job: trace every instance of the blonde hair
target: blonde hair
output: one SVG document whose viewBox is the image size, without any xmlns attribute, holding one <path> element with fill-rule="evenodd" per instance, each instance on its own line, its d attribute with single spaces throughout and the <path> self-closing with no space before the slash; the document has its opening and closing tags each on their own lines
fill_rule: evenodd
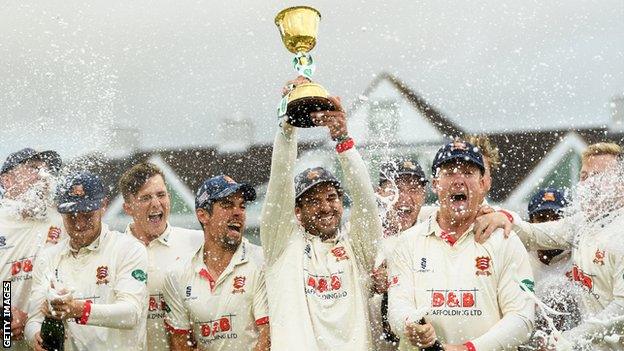
<svg viewBox="0 0 624 351">
<path fill-rule="evenodd" d="M 622 148 L 618 144 L 610 142 L 600 142 L 602 143 L 597 143 L 589 145 L 582 153 L 582 162 L 586 162 L 589 157 L 593 156 L 608 155 L 612 155 L 619 158 L 622 154 Z"/>
<path fill-rule="evenodd" d="M 495 170 L 501 165 L 499 151 L 497 147 L 493 145 L 488 136 L 484 135 L 472 135 L 468 138 L 467 142 L 479 148 L 483 156 L 488 160 L 491 170 Z"/>
</svg>

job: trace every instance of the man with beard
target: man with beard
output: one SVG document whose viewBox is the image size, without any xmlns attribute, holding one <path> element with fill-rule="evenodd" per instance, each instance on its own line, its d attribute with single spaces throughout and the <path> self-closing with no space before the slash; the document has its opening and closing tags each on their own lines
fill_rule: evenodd
<svg viewBox="0 0 624 351">
<path fill-rule="evenodd" d="M 0 279 L 11 282 L 11 330 L 14 350 L 27 349 L 26 343 L 22 341 L 32 282 L 32 270 L 41 247 L 57 243 L 62 233 L 61 219 L 51 206 L 50 186 L 53 186 L 52 178 L 61 166 L 61 159 L 55 151 L 38 152 L 30 148 L 26 148 L 9 155 L 0 170 L 0 186 L 5 194 L 0 201 Z"/>
<path fill-rule="evenodd" d="M 145 346 L 145 316 L 147 297 L 146 281 L 147 255 L 145 248 L 133 237 L 109 229 L 102 221 L 106 206 L 106 189 L 97 175 L 87 172 L 70 175 L 59 187 L 59 199 L 58 210 L 61 214 L 69 237 L 57 245 L 44 249 L 35 268 L 33 290 L 25 335 L 35 350 L 43 350 L 41 327 L 45 316 L 64 321 L 65 335 L 65 350 L 143 350 Z"/>
<path fill-rule="evenodd" d="M 203 229 L 204 243 L 194 256 L 179 263 L 166 275 L 164 286 L 164 294 L 168 309 L 165 322 L 171 333 L 171 350 L 245 350 L 264 351 L 270 349 L 270 332 L 263 267 L 262 249 L 243 238 L 247 203 L 254 200 L 256 196 L 255 190 L 249 185 L 235 182 L 231 177 L 221 175 L 205 181 L 196 194 L 195 204 L 197 217 Z"/>
<path fill-rule="evenodd" d="M 432 187 L 439 200 L 440 208 L 424 222 L 407 230 L 397 241 L 393 255 L 388 258 L 390 275 L 396 275 L 389 288 L 389 312 L 393 330 L 401 335 L 400 350 L 406 350 L 412 347 L 430 347 L 439 336 L 445 350 L 488 350 L 513 349 L 527 340 L 533 325 L 533 301 L 523 290 L 532 288 L 533 283 L 527 253 L 519 239 L 514 235 L 505 240 L 500 230 L 484 244 L 477 243 L 474 236 L 474 224 L 485 193 L 485 186 L 483 157 L 478 148 L 468 143 L 456 141 L 443 146 L 435 156 L 432 168 L 433 180 Z M 419 325 L 420 319 L 426 315 L 427 324 Z"/>
<path fill-rule="evenodd" d="M 191 257 L 196 253 L 203 242 L 203 232 L 196 230 L 192 230 L 171 226 L 168 222 L 171 206 L 169 193 L 166 186 L 164 174 L 156 165 L 149 163 L 139 163 L 128 170 L 122 175 L 119 181 L 119 188 L 124 199 L 123 207 L 126 213 L 132 217 L 132 221 L 127 227 L 125 232 L 135 237 L 146 246 L 148 257 L 148 276 L 147 287 L 149 295 L 147 321 L 147 349 L 151 351 L 162 350 L 169 350 L 169 334 L 163 324 L 166 306 L 163 294 L 163 288 L 166 271 L 178 261 Z"/>
<path fill-rule="evenodd" d="M 621 241 L 621 237 L 613 233 L 619 233 L 624 225 L 624 218 L 622 206 L 622 149 L 615 143 L 598 143 L 590 145 L 583 153 L 579 184 L 577 188 L 577 203 L 578 209 L 575 214 L 557 221 L 535 224 L 525 222 L 516 216 L 513 217 L 514 228 L 527 248 L 534 250 L 566 249 L 572 251 L 572 270 L 566 274 L 584 290 L 580 295 L 582 322 L 574 328 L 563 333 L 563 338 L 559 339 L 558 347 L 571 343 L 581 348 L 601 350 L 624 349 L 623 341 L 618 341 L 618 336 L 624 334 L 624 324 L 621 319 L 624 314 L 624 255 L 616 243 Z"/>
<path fill-rule="evenodd" d="M 388 296 L 387 292 L 388 282 L 386 263 L 386 257 L 392 254 L 396 240 L 401 232 L 410 228 L 416 224 L 420 209 L 426 198 L 426 186 L 428 182 L 422 169 L 416 160 L 409 160 L 397 159 L 381 165 L 379 177 L 379 185 L 377 192 L 382 208 L 381 212 L 383 228 L 381 247 L 378 253 L 373 272 L 373 295 L 369 300 L 370 314 L 372 326 L 372 336 L 374 349 L 378 351 L 398 349 L 398 337 L 391 331 L 387 316 L 388 302 Z"/>
<path fill-rule="evenodd" d="M 341 183 L 326 169 L 319 167 L 307 169 L 296 176 L 293 184 L 294 169 L 297 156 L 297 130 L 284 120 L 274 140 L 270 180 L 262 212 L 260 233 L 267 266 L 267 288 L 272 327 L 273 350 L 291 350 L 295 348 L 306 350 L 371 350 L 370 324 L 367 311 L 370 276 L 376 253 L 376 243 L 382 230 L 373 189 L 366 166 L 354 146 L 354 141 L 348 135 L 346 116 L 338 98 L 329 97 L 336 110 L 310 113 L 315 125 L 327 127 L 332 139 L 337 141 L 336 151 L 351 197 L 349 226 L 341 227 L 344 191 Z M 307 80 L 300 76 L 293 84 L 301 83 Z"/>
</svg>

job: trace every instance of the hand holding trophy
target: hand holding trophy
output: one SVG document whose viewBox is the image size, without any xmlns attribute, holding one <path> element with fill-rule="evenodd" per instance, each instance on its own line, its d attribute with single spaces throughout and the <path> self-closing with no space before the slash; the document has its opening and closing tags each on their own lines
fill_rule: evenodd
<svg viewBox="0 0 624 351">
<path fill-rule="evenodd" d="M 275 22 L 280 32 L 283 43 L 289 51 L 295 54 L 293 65 L 299 75 L 311 80 L 315 67 L 314 61 L 308 52 L 315 47 L 320 14 L 316 9 L 305 6 L 298 6 L 285 9 L 279 12 L 275 18 Z M 333 111 L 337 108 L 328 97 L 327 91 L 319 84 L 309 82 L 298 85 L 283 97 L 278 108 L 278 116 L 287 116 L 288 123 L 296 127 L 309 128 L 318 125 L 310 118 L 310 113 L 320 111 Z"/>
</svg>

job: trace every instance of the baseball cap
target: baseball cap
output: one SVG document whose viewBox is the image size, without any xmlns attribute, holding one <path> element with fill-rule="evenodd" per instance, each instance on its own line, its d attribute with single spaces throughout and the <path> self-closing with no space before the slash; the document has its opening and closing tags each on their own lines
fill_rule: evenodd
<svg viewBox="0 0 624 351">
<path fill-rule="evenodd" d="M 321 167 L 316 167 L 314 168 L 309 168 L 298 174 L 295 178 L 295 199 L 298 199 L 306 192 L 317 185 L 323 183 L 330 183 L 335 186 L 339 194 L 343 194 L 343 190 L 340 182 L 331 172 Z"/>
<path fill-rule="evenodd" d="M 54 173 L 58 172 L 62 165 L 62 161 L 58 153 L 52 150 L 42 151 L 38 151 L 32 148 L 24 148 L 13 153 L 8 156 L 0 169 L 0 175 L 10 170 L 16 166 L 28 160 L 40 160 L 45 162 L 50 170 Z"/>
<path fill-rule="evenodd" d="M 528 211 L 530 216 L 538 212 L 549 210 L 557 211 L 558 212 L 568 205 L 568 201 L 566 200 L 564 191 L 560 189 L 552 188 L 546 188 L 538 191 L 531 199 L 528 206 Z"/>
<path fill-rule="evenodd" d="M 256 196 L 255 190 L 252 186 L 245 183 L 238 183 L 230 177 L 226 175 L 219 175 L 205 180 L 197 191 L 195 199 L 195 208 L 197 209 L 202 208 L 213 201 L 221 199 L 240 191 L 241 190 L 245 201 L 251 201 L 255 200 Z"/>
<path fill-rule="evenodd" d="M 58 197 L 58 213 L 66 213 L 89 212 L 100 209 L 106 196 L 107 192 L 100 178 L 96 175 L 85 171 L 68 176 L 65 181 L 60 184 L 57 191 Z"/>
<path fill-rule="evenodd" d="M 410 175 L 416 177 L 419 181 L 422 186 L 427 185 L 428 181 L 424 172 L 419 164 L 416 160 L 408 160 L 396 159 L 391 161 L 383 163 L 380 168 L 379 179 L 380 186 L 384 181 L 391 180 L 396 180 L 399 176 L 406 175 Z"/>
<path fill-rule="evenodd" d="M 485 168 L 482 154 L 479 148 L 467 142 L 459 140 L 455 140 L 441 147 L 436 154 L 432 166 L 432 174 L 436 176 L 436 171 L 444 164 L 453 161 L 462 161 L 474 164 L 474 165 L 478 166 L 481 172 L 485 172 Z"/>
</svg>

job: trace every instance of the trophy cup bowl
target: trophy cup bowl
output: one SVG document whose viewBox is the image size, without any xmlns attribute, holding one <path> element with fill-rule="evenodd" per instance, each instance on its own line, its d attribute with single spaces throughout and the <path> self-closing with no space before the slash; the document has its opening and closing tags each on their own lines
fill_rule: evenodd
<svg viewBox="0 0 624 351">
<path fill-rule="evenodd" d="M 316 9 L 305 6 L 289 7 L 279 12 L 275 18 L 275 22 L 280 32 L 281 38 L 286 48 L 294 54 L 307 53 L 315 47 L 317 39 L 318 26 L 320 21 L 321 15 Z M 309 116 L 311 112 L 327 110 L 335 110 L 335 107 L 328 98 L 328 93 L 321 85 L 314 83 L 305 83 L 297 86 L 288 94 L 288 102 L 286 112 L 288 123 L 296 127 L 304 128 L 308 128 L 316 126 Z"/>
</svg>

